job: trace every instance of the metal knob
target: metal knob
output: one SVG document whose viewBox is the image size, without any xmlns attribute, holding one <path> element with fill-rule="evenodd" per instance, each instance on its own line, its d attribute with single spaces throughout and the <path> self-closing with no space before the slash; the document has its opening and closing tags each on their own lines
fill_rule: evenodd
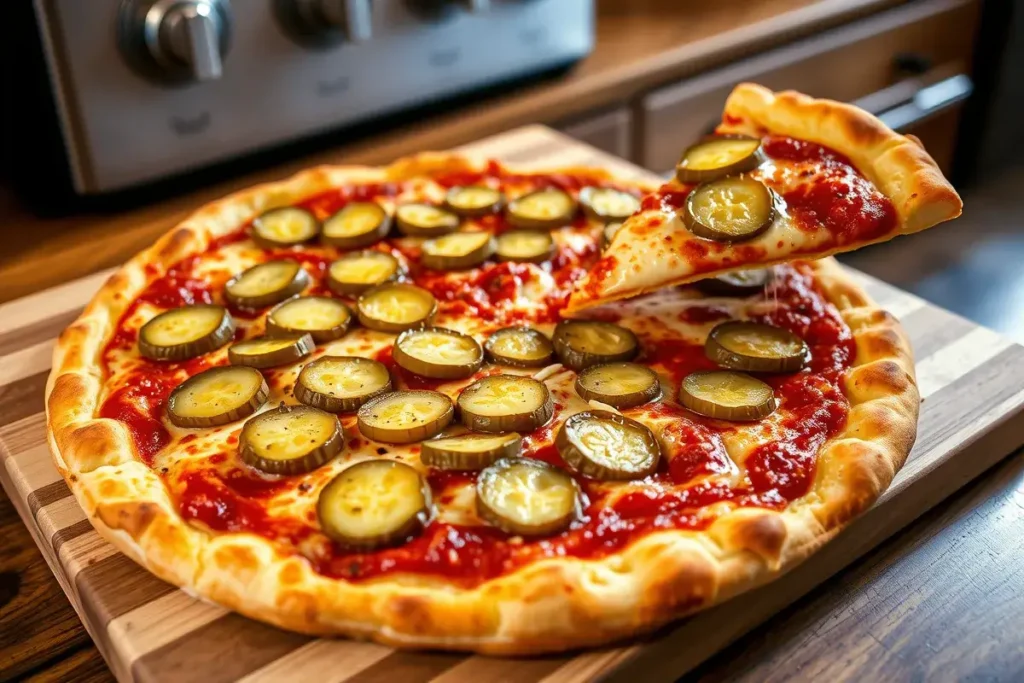
<svg viewBox="0 0 1024 683">
<path fill-rule="evenodd" d="M 371 0 L 274 0 L 274 13 L 289 35 L 301 44 L 313 47 L 324 47 L 333 45 L 343 41 L 360 42 L 369 40 L 372 35 L 372 9 Z"/>
<path fill-rule="evenodd" d="M 228 0 L 122 0 L 118 29 L 120 48 L 131 66 L 147 78 L 170 83 L 200 82 L 218 79 L 222 74 L 222 60 L 227 51 L 229 43 L 231 14 Z"/>
</svg>

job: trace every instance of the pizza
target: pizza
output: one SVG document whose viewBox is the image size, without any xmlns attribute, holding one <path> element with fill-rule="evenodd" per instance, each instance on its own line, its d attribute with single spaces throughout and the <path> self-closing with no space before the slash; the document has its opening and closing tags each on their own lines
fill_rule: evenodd
<svg viewBox="0 0 1024 683">
<path fill-rule="evenodd" d="M 608 235 L 658 193 L 656 186 L 587 168 L 532 170 L 453 154 L 429 152 L 382 167 L 322 167 L 238 193 L 203 207 L 114 274 L 57 342 L 47 394 L 47 427 L 55 463 L 101 536 L 155 575 L 203 598 L 280 627 L 310 634 L 338 634 L 396 645 L 522 655 L 596 645 L 645 632 L 769 581 L 828 541 L 887 487 L 915 441 L 919 399 L 909 345 L 895 317 L 878 308 L 832 259 L 797 261 L 615 302 L 569 319 L 564 316 L 571 291 L 599 263 Z"/>
<path fill-rule="evenodd" d="M 642 207 L 615 234 L 611 247 L 578 285 L 569 302 L 569 312 L 605 302 L 630 297 L 665 286 L 687 283 L 710 276 L 802 258 L 820 258 L 923 230 L 961 215 L 962 202 L 917 138 L 897 134 L 872 115 L 854 106 L 789 92 L 775 93 L 754 84 L 739 84 L 727 99 L 722 122 L 714 134 L 697 141 L 682 154 L 674 179 L 646 197 Z"/>
</svg>

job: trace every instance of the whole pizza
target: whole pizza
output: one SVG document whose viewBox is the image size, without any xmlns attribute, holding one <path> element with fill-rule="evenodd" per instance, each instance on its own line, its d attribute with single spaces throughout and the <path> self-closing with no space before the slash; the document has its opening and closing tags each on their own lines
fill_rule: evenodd
<svg viewBox="0 0 1024 683">
<path fill-rule="evenodd" d="M 895 317 L 878 308 L 828 255 L 930 226 L 959 214 L 960 200 L 916 140 L 890 131 L 875 118 L 847 105 L 743 85 L 729 98 L 720 130 L 684 151 L 675 180 L 659 188 L 592 168 L 528 169 L 453 154 L 425 153 L 382 168 L 320 167 L 204 206 L 112 276 L 57 343 L 47 402 L 48 431 L 56 464 L 99 533 L 160 578 L 244 614 L 296 631 L 367 638 L 398 646 L 514 653 L 557 651 L 633 636 L 767 582 L 808 556 L 875 501 L 902 465 L 915 439 L 919 400 L 909 345 Z"/>
</svg>

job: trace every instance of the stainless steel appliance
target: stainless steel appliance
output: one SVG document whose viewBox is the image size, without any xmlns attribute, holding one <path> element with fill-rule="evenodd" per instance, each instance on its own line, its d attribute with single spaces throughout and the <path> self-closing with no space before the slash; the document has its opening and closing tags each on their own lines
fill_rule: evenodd
<svg viewBox="0 0 1024 683">
<path fill-rule="evenodd" d="M 591 51 L 594 33 L 594 0 L 34 0 L 33 11 L 70 181 L 76 195 L 96 195 L 121 190 L 313 134 L 364 121 L 446 96 L 573 62 Z"/>
</svg>

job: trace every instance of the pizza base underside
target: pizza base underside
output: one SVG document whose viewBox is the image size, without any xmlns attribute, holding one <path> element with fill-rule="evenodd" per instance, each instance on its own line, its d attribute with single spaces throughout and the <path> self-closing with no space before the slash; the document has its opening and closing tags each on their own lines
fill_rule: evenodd
<svg viewBox="0 0 1024 683">
<path fill-rule="evenodd" d="M 264 538 L 247 534 L 212 534 L 183 520 L 162 479 L 136 457 L 131 435 L 119 422 L 94 417 L 107 392 L 101 360 L 107 342 L 132 300 L 156 277 L 187 256 L 205 251 L 210 240 L 235 230 L 260 212 L 339 186 L 413 178 L 452 168 L 480 168 L 480 164 L 449 155 L 427 154 L 381 169 L 326 167 L 304 172 L 284 182 L 252 188 L 205 207 L 115 274 L 58 342 L 47 392 L 48 431 L 55 462 L 95 527 L 109 542 L 162 579 L 249 616 L 295 631 L 314 634 L 344 634 L 394 645 L 524 654 L 598 644 L 643 632 L 767 582 L 806 557 L 876 499 L 902 465 L 915 439 L 918 402 L 911 351 L 896 319 L 876 307 L 832 260 L 812 263 L 816 283 L 839 312 L 856 340 L 856 355 L 842 385 L 850 406 L 845 428 L 820 449 L 811 492 L 781 511 L 742 507 L 721 516 L 701 531 L 672 530 L 649 534 L 621 550 L 595 560 L 556 558 L 533 563 L 471 588 L 461 588 L 437 577 L 404 575 L 353 583 L 318 575 L 300 555 L 284 553 Z M 547 378 L 553 386 L 569 378 Z"/>
</svg>

